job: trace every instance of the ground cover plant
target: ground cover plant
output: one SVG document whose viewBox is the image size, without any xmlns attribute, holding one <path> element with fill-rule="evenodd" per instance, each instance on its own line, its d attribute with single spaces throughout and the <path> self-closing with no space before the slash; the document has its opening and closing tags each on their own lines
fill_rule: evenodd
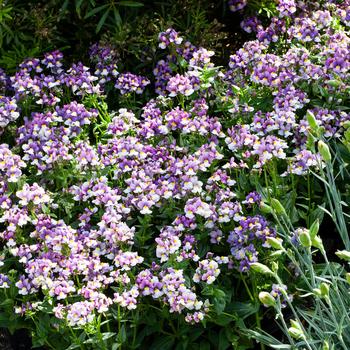
<svg viewBox="0 0 350 350">
<path fill-rule="evenodd" d="M 152 40 L 158 44 L 150 55 L 134 57 L 135 66 L 126 62 L 115 34 L 107 33 L 84 54 L 90 60 L 70 62 L 59 49 L 26 59 L 13 71 L 0 71 L 0 326 L 12 333 L 25 328 L 31 336 L 32 346 L 45 349 L 314 349 L 347 349 L 350 345 L 349 282 L 350 241 L 348 230 L 349 213 L 350 105 L 350 1 L 307 2 L 288 0 L 259 2 L 231 0 L 224 4 L 230 10 L 247 16 L 240 25 L 250 38 L 221 65 L 223 58 L 203 43 L 192 42 L 176 27 L 165 27 Z M 91 1 L 87 13 L 92 17 L 108 8 Z"/>
</svg>

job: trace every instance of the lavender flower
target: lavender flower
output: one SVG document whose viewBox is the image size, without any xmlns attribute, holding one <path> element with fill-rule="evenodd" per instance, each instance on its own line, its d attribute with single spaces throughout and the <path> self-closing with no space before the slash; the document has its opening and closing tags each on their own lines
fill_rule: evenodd
<svg viewBox="0 0 350 350">
<path fill-rule="evenodd" d="M 247 4 L 247 0 L 229 0 L 228 3 L 228 4 L 230 11 L 235 12 L 244 9 Z"/>
<path fill-rule="evenodd" d="M 19 156 L 12 153 L 7 144 L 0 144 L 0 173 L 2 176 L 6 176 L 8 182 L 17 182 L 22 174 L 21 168 L 26 167 L 26 164 Z"/>
<path fill-rule="evenodd" d="M 194 93 L 194 89 L 190 79 L 189 77 L 177 74 L 177 75 L 169 79 L 166 88 L 167 91 L 170 92 L 169 97 L 174 97 L 180 94 L 185 96 L 189 96 Z"/>
<path fill-rule="evenodd" d="M 117 81 L 115 85 L 116 88 L 120 90 L 121 94 L 125 94 L 127 93 L 134 92 L 137 94 L 142 94 L 146 86 L 150 84 L 150 82 L 147 78 L 129 73 L 123 73 L 118 76 Z"/>
<path fill-rule="evenodd" d="M 16 100 L 13 98 L 2 96 L 0 96 L 0 128 L 3 128 L 11 122 L 15 121 L 19 116 L 20 115 L 18 106 L 17 105 Z"/>
<path fill-rule="evenodd" d="M 278 12 L 279 10 L 280 17 L 291 17 L 296 11 L 296 4 L 294 0 L 279 0 L 277 7 Z"/>
<path fill-rule="evenodd" d="M 165 32 L 161 32 L 158 37 L 159 43 L 160 41 L 159 46 L 161 49 L 165 49 L 167 47 L 172 43 L 176 45 L 177 45 L 181 44 L 183 40 L 174 29 L 170 28 L 168 28 Z"/>
</svg>

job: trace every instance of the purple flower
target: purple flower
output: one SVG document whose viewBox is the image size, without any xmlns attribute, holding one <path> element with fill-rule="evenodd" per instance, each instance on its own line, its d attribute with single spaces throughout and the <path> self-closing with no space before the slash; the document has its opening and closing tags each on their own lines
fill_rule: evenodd
<svg viewBox="0 0 350 350">
<path fill-rule="evenodd" d="M 16 192 L 16 196 L 20 199 L 19 203 L 23 206 L 28 206 L 29 202 L 31 202 L 35 205 L 39 205 L 43 204 L 48 203 L 50 202 L 50 198 L 49 196 L 42 187 L 41 187 L 36 183 L 35 183 L 31 186 L 25 183 L 21 190 Z"/>
<path fill-rule="evenodd" d="M 0 289 L 6 289 L 10 288 L 10 283 L 11 285 L 10 278 L 9 280 L 8 276 L 4 275 L 5 274 L 0 273 Z"/>
<path fill-rule="evenodd" d="M 288 168 L 287 172 L 290 173 L 298 175 L 303 175 L 307 174 L 311 167 L 315 167 L 320 165 L 321 163 L 321 159 L 319 155 L 314 155 L 311 151 L 307 150 L 301 150 L 293 159 L 291 164 L 288 167 Z M 287 174 L 283 174 L 281 175 L 285 175 Z"/>
<path fill-rule="evenodd" d="M 41 60 L 41 63 L 48 68 L 54 73 L 57 74 L 61 74 L 59 73 L 63 72 L 62 63 L 63 55 L 59 50 L 55 50 L 44 55 L 44 59 Z"/>
<path fill-rule="evenodd" d="M 142 94 L 146 86 L 150 84 L 150 81 L 146 78 L 142 76 L 135 75 L 131 73 L 124 73 L 119 75 L 116 82 L 115 87 L 120 90 L 121 94 L 124 94 L 134 92 L 137 94 Z"/>
<path fill-rule="evenodd" d="M 254 204 L 256 204 L 260 205 L 260 203 L 262 199 L 261 195 L 255 191 L 253 191 L 247 195 L 245 199 L 242 203 L 247 205 L 250 206 Z"/>
<path fill-rule="evenodd" d="M 297 9 L 296 8 L 295 0 L 280 0 L 278 1 L 277 10 L 279 11 L 280 17 L 290 17 L 295 13 Z"/>
<path fill-rule="evenodd" d="M 197 268 L 193 277 L 193 281 L 197 283 L 201 281 L 206 283 L 208 284 L 212 284 L 216 279 L 220 273 L 220 271 L 219 266 L 217 262 L 213 260 L 205 259 L 206 260 L 199 261 L 199 267 Z"/>
<path fill-rule="evenodd" d="M 76 302 L 67 306 L 65 309 L 66 313 L 66 317 L 67 321 L 70 326 L 83 326 L 93 321 L 94 320 L 94 316 L 93 312 L 94 308 L 94 304 L 92 302 L 86 301 L 82 301 L 80 302 Z M 57 308 L 55 311 L 58 312 Z"/>
<path fill-rule="evenodd" d="M 172 43 L 173 43 L 176 45 L 177 45 L 181 44 L 183 40 L 174 29 L 170 28 L 168 28 L 165 32 L 161 32 L 158 37 L 159 43 L 160 41 L 159 46 L 161 49 L 165 49 L 167 47 Z"/>
<path fill-rule="evenodd" d="M 185 96 L 189 96 L 194 93 L 194 88 L 189 77 L 178 74 L 175 76 L 170 78 L 167 84 L 166 89 L 169 93 L 169 97 L 174 97 L 180 94 Z"/>
<path fill-rule="evenodd" d="M 247 4 L 247 0 L 229 0 L 228 3 L 229 9 L 233 12 L 235 12 L 243 9 Z"/>
<path fill-rule="evenodd" d="M 248 17 L 243 20 L 240 24 L 241 27 L 245 32 L 250 33 L 257 32 L 258 30 L 258 26 L 261 25 L 260 20 L 255 16 L 253 17 Z"/>
<path fill-rule="evenodd" d="M 17 107 L 16 99 L 14 98 L 4 96 L 0 96 L 0 129 L 3 128 L 11 122 L 15 121 L 19 116 L 20 115 L 18 105 Z"/>
<path fill-rule="evenodd" d="M 102 45 L 97 43 L 92 45 L 90 49 L 90 59 L 96 64 L 96 68 L 94 74 L 95 76 L 99 77 L 99 83 L 104 84 L 109 81 L 110 81 L 118 76 L 118 69 L 117 65 L 118 57 L 117 52 L 112 47 L 107 45 Z"/>
<path fill-rule="evenodd" d="M 0 144 L 0 175 L 7 177 L 7 182 L 17 182 L 22 174 L 21 168 L 27 167 L 25 163 L 19 156 L 12 153 L 7 144 Z"/>
</svg>

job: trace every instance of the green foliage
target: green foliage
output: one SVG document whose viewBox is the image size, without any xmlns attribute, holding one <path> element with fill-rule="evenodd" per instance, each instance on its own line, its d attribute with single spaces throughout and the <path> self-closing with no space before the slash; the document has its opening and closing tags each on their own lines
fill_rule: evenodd
<svg viewBox="0 0 350 350">
<path fill-rule="evenodd" d="M 307 121 L 309 130 L 305 147 L 314 155 L 319 152 L 318 163 L 301 174 L 284 174 L 292 159 L 273 157 L 262 166 L 254 168 L 251 154 L 229 150 L 223 142 L 235 125 L 252 123 L 252 115 L 259 110 L 262 116 L 272 111 L 275 95 L 274 87 L 260 85 L 237 73 L 235 84 L 223 77 L 228 72 L 215 65 L 196 68 L 201 90 L 194 96 L 207 98 L 208 116 L 218 118 L 225 133 L 215 146 L 223 157 L 214 160 L 204 171 L 198 171 L 198 180 L 210 189 L 209 178 L 230 159 L 238 163 L 227 171 L 235 183 L 234 196 L 238 203 L 244 203 L 246 194 L 254 189 L 262 198 L 262 203 L 249 205 L 242 211 L 243 215 L 265 215 L 277 235 L 257 244 L 258 263 L 252 255 L 247 274 L 224 264 L 215 284 L 192 280 L 198 261 L 171 256 L 160 268 L 189 269 L 183 285 L 200 294 L 207 303 L 206 317 L 195 325 L 188 326 L 183 317 L 165 306 L 165 299 L 141 298 L 136 310 L 123 308 L 116 302 L 104 312 L 93 312 L 92 320 L 80 326 L 70 326 L 67 321 L 54 316 L 56 299 L 43 288 L 35 295 L 19 294 L 15 284 L 24 267 L 14 256 L 5 260 L 4 269 L 12 282 L 10 288 L 0 288 L 0 327 L 6 327 L 11 333 L 24 327 L 31 331 L 33 346 L 60 350 L 87 349 L 185 349 L 201 350 L 252 349 L 258 341 L 262 350 L 267 346 L 274 349 L 350 349 L 349 276 L 346 263 L 350 260 L 349 220 L 350 186 L 350 122 L 341 125 L 341 137 L 326 138 L 325 129 L 308 108 L 317 106 L 339 111 L 349 111 L 348 89 L 339 89 L 344 82 L 338 77 L 319 83 L 296 82 L 296 87 L 309 94 L 310 100 L 296 112 L 296 120 Z M 222 23 L 211 18 L 221 6 L 210 1 L 190 0 L 162 2 L 154 1 L 74 0 L 38 2 L 34 1 L 0 0 L 0 64 L 11 73 L 24 58 L 38 56 L 44 51 L 60 48 L 67 51 L 69 59 L 76 56 L 87 63 L 87 55 L 81 54 L 94 41 L 110 45 L 117 53 L 120 72 L 131 71 L 152 77 L 152 70 L 158 60 L 166 57 L 166 53 L 157 49 L 159 32 L 173 25 L 195 45 L 213 49 L 224 58 L 226 33 Z M 26 209 L 34 222 L 40 213 L 63 222 L 75 230 L 81 226 L 78 217 L 90 206 L 74 199 L 67 188 L 104 175 L 111 186 L 125 190 L 128 175 L 114 175 L 120 169 L 114 164 L 78 172 L 79 164 L 74 158 L 67 161 L 60 161 L 48 171 L 38 174 L 35 164 L 29 163 L 19 183 L 7 183 L 6 192 L 13 199 L 25 183 L 41 183 L 56 205 L 43 204 L 36 212 L 31 203 Z M 106 130 L 121 107 L 134 112 L 140 123 L 143 104 L 157 96 L 148 90 L 137 101 L 134 93 L 118 94 L 110 82 L 103 97 L 94 94 L 79 96 L 68 90 L 62 93 L 62 103 L 78 100 L 86 107 L 97 111 L 90 127 L 84 126 L 80 135 L 74 138 L 74 143 L 83 140 L 93 147 L 106 146 L 111 137 Z M 181 213 L 188 198 L 179 198 L 166 198 L 165 205 L 156 206 L 150 214 L 142 214 L 133 208 L 131 214 L 125 216 L 125 224 L 136 229 L 132 246 L 145 259 L 144 268 L 149 268 L 154 261 L 155 237 Z M 192 156 L 212 135 L 173 130 L 167 136 L 157 135 L 146 143 L 148 148 L 162 143 L 177 146 L 168 150 L 167 157 Z M 198 260 L 233 254 L 228 243 L 209 246 L 211 228 L 203 218 L 198 217 L 192 235 L 198 242 L 196 249 Z M 173 98 L 157 98 L 161 119 L 176 107 L 192 112 L 194 98 L 179 94 Z M 276 14 L 276 1 L 249 1 L 248 11 L 258 11 L 265 21 Z M 173 75 L 191 72 L 189 63 L 171 46 L 172 59 L 169 64 Z M 16 227 L 16 243 L 21 244 L 34 244 L 33 224 L 28 228 Z M 42 111 L 30 98 L 18 101 L 23 114 L 17 125 L 33 112 Z M 17 155 L 24 151 L 15 144 L 16 127 L 9 126 L 2 138 Z M 240 218 L 222 224 L 223 235 L 227 238 L 240 225 Z M 327 245 L 327 222 L 341 249 L 336 254 Z M 91 226 L 96 231 L 105 209 L 101 206 L 92 214 Z M 287 41 L 281 37 L 268 54 L 286 52 Z M 118 281 L 106 292 L 109 297 L 124 291 L 124 283 Z M 73 250 L 65 242 L 60 253 L 68 258 Z M 81 274 L 75 274 L 72 283 L 80 287 L 83 282 Z M 136 128 L 127 131 L 123 137 L 132 139 L 138 132 Z M 82 296 L 74 293 L 66 296 L 73 303 Z M 134 283 L 137 275 L 132 271 L 127 276 Z M 335 21 L 331 30 L 342 29 L 341 25 Z M 4 251 L 10 256 L 12 247 L 4 245 Z M 209 203 L 213 189 L 204 194 Z M 29 306 L 25 312 L 20 309 L 21 304 Z M 50 106 L 44 112 L 54 112 L 54 107 Z M 229 190 L 223 183 L 216 187 Z M 278 327 L 277 333 L 270 325 Z"/>
</svg>

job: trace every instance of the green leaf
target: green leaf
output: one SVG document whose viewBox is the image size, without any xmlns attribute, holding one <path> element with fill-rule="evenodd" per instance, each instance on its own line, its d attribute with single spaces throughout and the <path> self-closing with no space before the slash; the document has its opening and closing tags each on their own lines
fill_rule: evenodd
<svg viewBox="0 0 350 350">
<path fill-rule="evenodd" d="M 254 304 L 250 302 L 245 303 L 241 302 L 236 302 L 232 304 L 230 309 L 234 312 L 236 312 L 240 318 L 244 319 L 257 312 L 259 312 L 258 311 L 260 307 L 259 303 L 256 303 Z"/>
<path fill-rule="evenodd" d="M 222 313 L 225 309 L 226 305 L 226 301 L 225 298 L 219 297 L 220 298 L 215 297 L 214 300 L 214 308 L 218 315 L 222 314 Z"/>
<path fill-rule="evenodd" d="M 81 11 L 80 13 L 82 2 L 83 4 L 83 0 L 76 0 L 75 3 L 76 12 L 77 12 L 79 18 L 81 18 Z"/>
<path fill-rule="evenodd" d="M 115 22 L 118 27 L 119 29 L 122 23 L 122 20 L 119 12 L 117 8 L 115 6 L 113 10 L 114 14 Z"/>
<path fill-rule="evenodd" d="M 221 314 L 220 317 L 215 318 L 213 321 L 216 324 L 220 326 L 226 326 L 230 323 L 236 320 L 233 314 L 231 317 L 224 314 Z"/>
<path fill-rule="evenodd" d="M 102 339 L 105 340 L 106 340 L 114 336 L 115 335 L 117 334 L 114 332 L 104 332 L 106 333 L 102 333 Z"/>
<path fill-rule="evenodd" d="M 0 303 L 1 307 L 4 308 L 10 308 L 8 307 L 12 308 L 14 304 L 14 301 L 11 299 L 6 299 Z"/>
<path fill-rule="evenodd" d="M 322 223 L 324 216 L 324 211 L 319 207 L 317 208 L 311 212 L 310 217 L 310 222 L 316 222 L 314 221 L 319 220 L 320 223 Z M 325 203 L 324 202 L 321 206 L 321 207 L 325 207 Z"/>
<path fill-rule="evenodd" d="M 116 350 L 121 347 L 122 344 L 118 343 L 114 343 L 112 346 L 111 350 Z"/>
<path fill-rule="evenodd" d="M 203 340 L 200 344 L 200 350 L 210 350 L 210 344 L 206 341 Z"/>
<path fill-rule="evenodd" d="M 118 338 L 117 336 L 119 342 L 124 343 L 126 341 L 127 337 L 125 326 L 125 324 L 123 324 L 119 333 L 118 334 Z"/>
<path fill-rule="evenodd" d="M 104 5 L 103 5 L 93 9 L 86 14 L 84 18 L 85 19 L 86 19 L 96 14 L 102 10 L 106 8 L 110 5 L 106 4 Z"/>
<path fill-rule="evenodd" d="M 69 0 L 65 0 L 63 4 L 59 10 L 61 12 L 65 12 L 68 6 L 69 2 Z"/>
<path fill-rule="evenodd" d="M 73 344 L 75 343 L 72 344 L 67 348 L 64 350 L 72 350 L 80 348 L 80 345 L 78 344 Z"/>
<path fill-rule="evenodd" d="M 128 7 L 140 7 L 144 6 L 144 4 L 140 2 L 132 1 L 121 1 L 117 3 L 119 4 L 117 5 Z"/>
<path fill-rule="evenodd" d="M 100 33 L 99 32 L 106 21 L 107 18 L 110 12 L 110 8 L 107 9 L 107 10 L 102 16 L 96 28 L 96 33 Z"/>
<path fill-rule="evenodd" d="M 152 344 L 150 348 L 150 349 L 155 350 L 165 350 L 172 349 L 175 341 L 174 337 L 170 336 L 165 336 L 163 337 L 158 337 Z"/>
<path fill-rule="evenodd" d="M 218 350 L 227 350 L 225 349 L 229 348 L 230 344 L 227 338 L 226 334 L 225 329 L 221 329 L 220 333 L 219 334 L 219 339 Z"/>
<path fill-rule="evenodd" d="M 217 298 L 225 298 L 226 294 L 223 290 L 216 288 L 214 288 L 213 295 Z"/>
</svg>

